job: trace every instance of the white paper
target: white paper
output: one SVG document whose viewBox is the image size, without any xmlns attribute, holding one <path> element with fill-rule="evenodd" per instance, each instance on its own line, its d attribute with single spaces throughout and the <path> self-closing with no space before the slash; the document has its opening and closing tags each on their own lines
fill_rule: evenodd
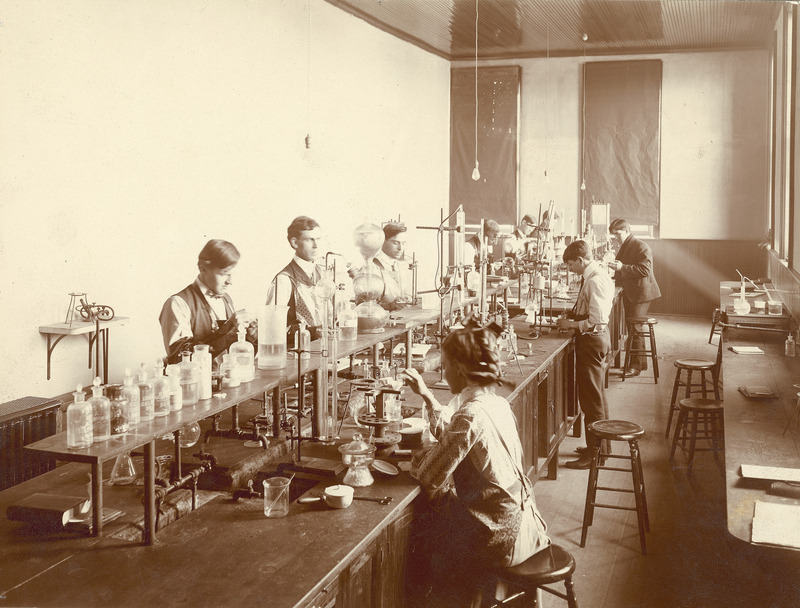
<svg viewBox="0 0 800 608">
<path fill-rule="evenodd" d="M 760 347 L 752 346 L 732 346 L 731 349 L 734 352 L 738 354 L 763 354 L 764 352 Z"/>
<path fill-rule="evenodd" d="M 787 481 L 800 482 L 800 469 L 768 466 L 741 464 L 741 473 L 743 477 L 769 480 L 776 481 Z"/>
<path fill-rule="evenodd" d="M 762 501 L 756 501 L 755 505 L 752 532 L 752 542 L 800 548 L 800 505 L 781 504 Z"/>
</svg>

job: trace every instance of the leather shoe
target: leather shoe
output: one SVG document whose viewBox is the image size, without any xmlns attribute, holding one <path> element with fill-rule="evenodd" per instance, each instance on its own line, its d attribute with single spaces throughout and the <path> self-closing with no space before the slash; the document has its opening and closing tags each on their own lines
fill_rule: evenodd
<svg viewBox="0 0 800 608">
<path fill-rule="evenodd" d="M 641 370 L 633 368 L 632 368 L 630 369 L 625 370 L 624 375 L 625 378 L 640 376 Z"/>
<path fill-rule="evenodd" d="M 565 465 L 567 468 L 581 470 L 588 470 L 591 465 L 591 458 L 587 453 L 576 460 L 566 462 Z"/>
</svg>

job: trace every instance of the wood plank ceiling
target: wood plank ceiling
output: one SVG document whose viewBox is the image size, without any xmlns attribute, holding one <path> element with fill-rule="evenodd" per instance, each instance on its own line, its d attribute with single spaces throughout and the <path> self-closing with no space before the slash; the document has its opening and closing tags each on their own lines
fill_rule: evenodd
<svg viewBox="0 0 800 608">
<path fill-rule="evenodd" d="M 591 55 L 654 53 L 749 48 L 768 48 L 772 45 L 775 22 L 785 2 L 769 0 L 755 1 L 733 0 L 478 0 L 478 54 L 480 59 L 502 59 L 528 57 Z M 466 60 L 475 58 L 475 32 L 476 0 L 326 0 L 332 4 L 388 32 L 449 60 Z"/>
</svg>

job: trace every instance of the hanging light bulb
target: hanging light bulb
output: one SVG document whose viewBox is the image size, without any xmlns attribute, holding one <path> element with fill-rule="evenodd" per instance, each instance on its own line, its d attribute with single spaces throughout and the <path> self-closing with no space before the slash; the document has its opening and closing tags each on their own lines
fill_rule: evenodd
<svg viewBox="0 0 800 608">
<path fill-rule="evenodd" d="M 547 170 L 545 168 L 544 175 L 544 181 L 545 183 L 549 183 L 549 178 Z"/>
<path fill-rule="evenodd" d="M 475 127 L 474 131 L 475 147 L 475 165 L 472 174 L 472 179 L 476 181 L 480 180 L 479 164 L 478 159 L 478 0 L 476 0 L 475 3 L 476 16 L 475 25 Z"/>
</svg>

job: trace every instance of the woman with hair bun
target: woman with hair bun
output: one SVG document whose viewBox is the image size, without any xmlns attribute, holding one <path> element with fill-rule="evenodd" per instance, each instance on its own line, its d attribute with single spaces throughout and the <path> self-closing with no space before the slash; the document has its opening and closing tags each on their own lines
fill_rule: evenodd
<svg viewBox="0 0 800 608">
<path fill-rule="evenodd" d="M 536 506 L 531 482 L 522 469 L 522 450 L 514 415 L 507 400 L 495 393 L 496 386 L 510 384 L 502 378 L 496 343 L 499 327 L 494 324 L 484 328 L 472 317 L 462 329 L 455 330 L 444 339 L 442 346 L 442 362 L 445 378 L 452 393 L 457 394 L 458 408 L 441 406 L 416 370 L 405 369 L 405 379 L 410 388 L 423 399 L 430 424 L 430 431 L 437 440 L 429 450 L 415 453 L 412 463 L 412 475 L 419 480 L 430 500 L 430 508 L 415 517 L 415 540 L 429 562 L 418 575 L 438 584 L 447 584 L 447 601 L 455 605 L 453 593 L 461 589 L 467 594 L 461 599 L 467 603 L 479 580 L 474 574 L 484 566 L 515 566 L 550 544 L 545 524 Z"/>
</svg>

